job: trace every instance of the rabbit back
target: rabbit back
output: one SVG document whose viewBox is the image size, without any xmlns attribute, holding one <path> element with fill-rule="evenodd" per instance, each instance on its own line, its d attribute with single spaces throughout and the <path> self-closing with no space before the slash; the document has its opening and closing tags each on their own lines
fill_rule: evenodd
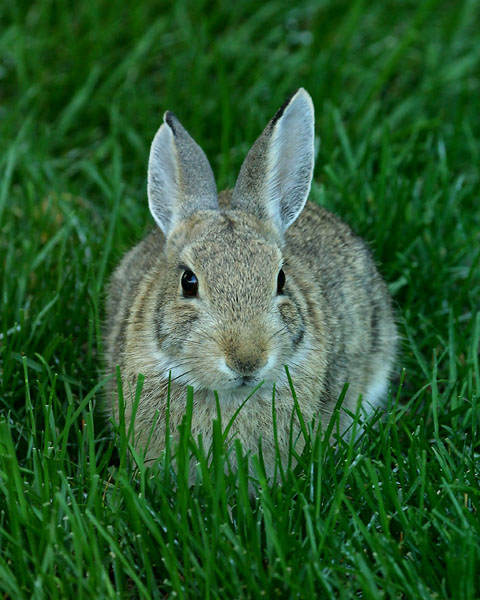
<svg viewBox="0 0 480 600">
<path fill-rule="evenodd" d="M 307 203 L 304 210 L 286 234 L 288 251 L 296 262 L 308 270 L 316 288 L 312 302 L 320 303 L 320 308 L 329 334 L 328 338 L 329 355 L 327 375 L 327 387 L 333 403 L 338 397 L 345 382 L 349 383 L 350 410 L 355 411 L 355 403 L 359 394 L 363 394 L 363 408 L 368 412 L 375 409 L 385 398 L 389 377 L 396 354 L 396 329 L 391 301 L 387 286 L 379 273 L 369 247 L 352 229 L 329 211 L 312 203 Z"/>
</svg>

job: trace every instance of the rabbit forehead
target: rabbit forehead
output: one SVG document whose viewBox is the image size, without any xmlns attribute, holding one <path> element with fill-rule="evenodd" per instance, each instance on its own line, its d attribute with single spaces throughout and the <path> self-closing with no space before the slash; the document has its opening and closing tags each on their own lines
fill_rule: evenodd
<svg viewBox="0 0 480 600">
<path fill-rule="evenodd" d="M 186 245 L 180 255 L 180 261 L 191 268 L 199 278 L 200 284 L 211 298 L 215 296 L 236 296 L 243 291 L 243 298 L 271 296 L 271 288 L 275 283 L 277 274 L 282 262 L 282 252 L 276 243 L 242 218 L 222 214 L 215 222 L 211 222 L 204 230 Z"/>
</svg>

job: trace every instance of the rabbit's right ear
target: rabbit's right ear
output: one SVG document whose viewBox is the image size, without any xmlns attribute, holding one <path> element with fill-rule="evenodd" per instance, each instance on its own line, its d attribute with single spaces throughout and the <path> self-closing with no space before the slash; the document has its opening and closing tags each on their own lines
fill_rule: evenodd
<svg viewBox="0 0 480 600">
<path fill-rule="evenodd" d="M 233 194 L 231 204 L 232 208 L 252 213 L 261 221 L 271 221 L 281 234 L 293 223 L 303 209 L 310 190 L 314 163 L 314 113 L 312 100 L 304 89 L 300 88 L 279 110 L 252 147 L 241 168 Z"/>
<path fill-rule="evenodd" d="M 166 236 L 178 222 L 201 210 L 218 210 L 218 199 L 215 181 L 209 162 L 202 150 L 171 112 L 167 111 L 164 116 L 164 122 L 156 133 L 151 146 L 148 168 L 148 200 L 151 214 Z"/>
</svg>

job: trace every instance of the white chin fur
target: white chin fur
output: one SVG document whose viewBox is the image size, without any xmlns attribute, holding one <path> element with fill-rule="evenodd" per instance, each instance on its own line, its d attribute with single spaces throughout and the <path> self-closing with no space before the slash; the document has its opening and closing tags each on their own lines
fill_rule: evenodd
<svg viewBox="0 0 480 600">
<path fill-rule="evenodd" d="M 201 375 L 199 376 L 189 368 L 181 367 L 182 359 L 173 360 L 163 351 L 152 348 L 151 350 L 154 357 L 156 369 L 167 382 L 171 373 L 171 380 L 182 385 L 191 385 L 198 391 L 205 390 L 218 391 L 219 397 L 227 402 L 230 398 L 237 401 L 248 396 L 259 383 L 266 382 L 261 386 L 262 390 L 267 388 L 272 389 L 272 373 L 276 368 L 276 386 L 289 384 L 284 370 L 277 367 L 277 352 L 272 353 L 266 364 L 256 375 L 254 381 L 248 386 L 239 386 L 236 373 L 227 365 L 224 358 L 217 359 L 216 376 L 211 377 L 207 383 Z M 176 361 L 180 364 L 175 365 Z"/>
</svg>

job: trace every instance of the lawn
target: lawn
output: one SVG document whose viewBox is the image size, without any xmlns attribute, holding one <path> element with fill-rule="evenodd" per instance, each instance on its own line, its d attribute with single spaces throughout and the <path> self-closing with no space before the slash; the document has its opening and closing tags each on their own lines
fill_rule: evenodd
<svg viewBox="0 0 480 600">
<path fill-rule="evenodd" d="M 0 594 L 5 599 L 79 598 L 480 598 L 480 4 L 476 0 L 376 1 L 218 2 L 194 1 L 118 3 L 96 0 L 79 3 L 12 0 L 0 4 Z M 220 189 L 232 186 L 247 150 L 287 95 L 302 85 L 311 93 L 315 105 L 318 149 L 311 199 L 338 214 L 369 242 L 393 296 L 402 343 L 385 415 L 375 415 L 357 442 L 338 439 L 332 448 L 306 424 L 306 446 L 295 467 L 279 475 L 282 485 L 264 481 L 261 456 L 245 456 L 237 443 L 227 449 L 218 422 L 213 422 L 215 444 L 210 455 L 189 434 L 187 409 L 181 443 L 152 466 L 130 449 L 126 428 L 109 429 L 97 410 L 106 382 L 103 371 L 101 334 L 106 280 L 121 256 L 153 226 L 146 201 L 146 169 L 150 142 L 167 108 L 174 111 L 208 155 Z M 196 484 L 191 487 L 186 476 L 191 454 L 198 463 Z M 239 472 L 225 470 L 230 451 L 238 456 Z M 248 482 L 249 462 L 258 476 Z M 171 454 L 177 454 L 177 472 L 172 469 Z"/>
</svg>

